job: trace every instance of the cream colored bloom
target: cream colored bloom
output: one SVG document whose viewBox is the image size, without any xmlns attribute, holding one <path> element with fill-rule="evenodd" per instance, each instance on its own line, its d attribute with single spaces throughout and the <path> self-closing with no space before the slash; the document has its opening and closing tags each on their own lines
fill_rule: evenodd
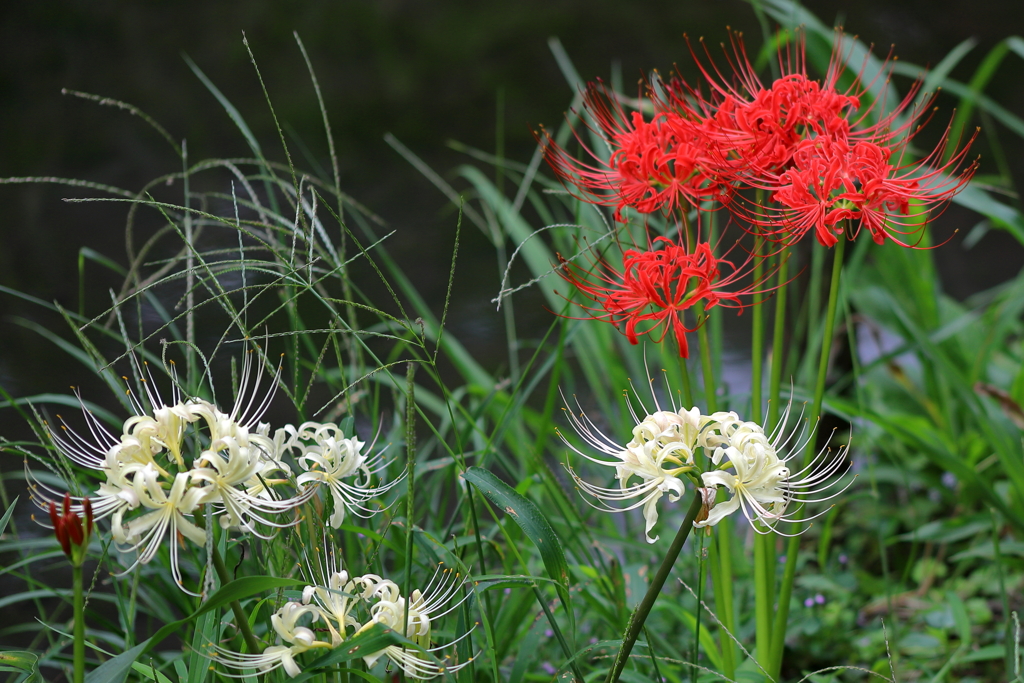
<svg viewBox="0 0 1024 683">
<path fill-rule="evenodd" d="M 269 486 L 287 481 L 288 469 L 279 459 L 267 426 L 257 423 L 275 392 L 261 394 L 262 364 L 254 372 L 252 351 L 245 357 L 235 404 L 228 413 L 207 400 L 183 397 L 173 381 L 169 401 L 162 399 L 147 363 L 136 363 L 136 375 L 140 378 L 141 394 L 126 392 L 135 414 L 124 421 L 120 435 L 115 435 L 81 403 L 88 433 L 77 433 L 61 419 L 59 431 L 46 426 L 57 452 L 78 465 L 95 470 L 104 480 L 90 497 L 95 519 L 111 518 L 111 535 L 123 552 L 138 553 L 128 570 L 151 561 L 165 538 L 170 538 L 171 565 L 175 581 L 182 585 L 178 562 L 179 536 L 203 547 L 207 533 L 196 525 L 193 516 L 211 507 L 224 528 L 245 530 L 265 538 L 256 525 L 279 527 L 296 523 L 296 518 L 282 523 L 272 518 L 304 504 L 315 492 L 313 487 L 282 500 Z M 37 483 L 33 490 L 33 500 L 43 509 L 64 494 Z M 198 443 L 199 456 L 189 463 L 184 450 Z M 81 510 L 82 498 L 72 498 L 72 512 Z M 280 471 L 285 478 L 273 478 Z"/>
<path fill-rule="evenodd" d="M 645 537 L 651 544 L 659 538 L 649 535 L 659 518 L 658 503 L 666 493 L 673 503 L 685 493 L 685 480 L 681 477 L 694 469 L 694 450 L 697 445 L 701 416 L 696 406 L 689 411 L 662 410 L 655 397 L 656 410 L 642 418 L 643 406 L 639 412 L 627 396 L 627 403 L 636 424 L 632 431 L 633 438 L 623 447 L 602 432 L 581 409 L 578 415 L 569 410 L 565 410 L 575 430 L 589 446 L 610 459 L 597 458 L 573 446 L 560 431 L 559 435 L 573 451 L 594 463 L 615 468 L 618 487 L 605 487 L 592 484 L 581 478 L 570 465 L 566 467 L 581 490 L 599 501 L 598 509 L 621 511 L 642 508 L 645 521 Z M 632 501 L 622 507 L 608 505 L 606 501 L 621 502 Z M 630 484 L 635 476 L 640 482 Z"/>
<path fill-rule="evenodd" d="M 789 509 L 794 502 L 799 505 L 829 500 L 848 488 L 852 481 L 824 497 L 817 496 L 841 484 L 841 477 L 835 477 L 846 461 L 847 447 L 841 447 L 834 454 L 826 445 L 800 473 L 792 474 L 786 463 L 800 454 L 807 446 L 806 439 L 801 443 L 797 434 L 784 432 L 790 411 L 788 405 L 779 425 L 770 437 L 757 423 L 740 420 L 735 413 L 717 413 L 703 419 L 699 441 L 716 469 L 701 474 L 704 486 L 712 490 L 724 489 L 732 496 L 724 501 L 718 496 L 706 519 L 695 523 L 696 527 L 712 526 L 728 515 L 740 510 L 758 533 L 777 531 L 778 522 L 799 521 Z M 779 452 L 787 448 L 792 440 L 796 442 L 787 457 L 780 457 Z M 812 519 L 822 513 L 804 519 Z"/>
<path fill-rule="evenodd" d="M 317 640 L 315 632 L 311 628 L 299 624 L 300 619 L 309 615 L 311 624 L 323 619 L 323 615 L 317 607 L 289 601 L 271 617 L 271 623 L 280 640 L 287 644 L 276 645 L 266 648 L 262 654 L 248 653 L 238 653 L 215 645 L 208 654 L 213 660 L 233 669 L 256 669 L 264 673 L 282 666 L 291 678 L 303 672 L 294 657 L 311 649 L 322 648 L 329 649 L 333 647 L 331 643 Z M 247 674 L 221 673 L 231 678 L 245 678 Z"/>
<path fill-rule="evenodd" d="M 351 613 L 358 603 L 365 599 L 366 586 L 361 577 L 350 577 L 348 572 L 342 568 L 340 559 L 332 545 L 325 540 L 323 552 L 319 547 L 314 548 L 315 557 L 310 558 L 308 552 L 306 556 L 307 563 L 302 568 L 304 576 L 309 583 L 303 590 L 302 603 L 307 605 L 313 603 L 320 609 L 332 638 L 332 646 L 336 647 L 346 640 L 347 627 L 359 628 L 360 622 Z"/>
<path fill-rule="evenodd" d="M 389 463 L 383 459 L 382 451 L 368 457 L 363 452 L 364 443 L 355 436 L 347 437 L 335 423 L 306 422 L 298 427 L 287 425 L 282 431 L 288 434 L 283 447 L 294 452 L 297 461 L 304 471 L 295 480 L 300 487 L 313 483 L 327 486 L 331 492 L 333 504 L 333 513 L 329 522 L 332 527 L 339 528 L 343 523 L 347 511 L 367 519 L 382 508 L 366 507 L 367 502 L 384 494 L 397 484 L 404 476 L 388 483 L 375 486 L 370 484 L 374 478 L 385 470 Z M 275 437 L 275 441 L 281 441 L 281 437 Z"/>
<path fill-rule="evenodd" d="M 432 656 L 469 635 L 469 631 L 451 644 L 431 648 L 432 622 L 454 610 L 468 598 L 468 593 L 460 599 L 454 600 L 466 583 L 457 572 L 447 569 L 439 569 L 424 590 L 414 590 L 409 599 L 401 596 L 397 586 L 391 582 L 381 582 L 375 591 L 377 601 L 370 607 L 371 619 L 361 627 L 360 631 L 378 623 L 395 630 L 414 642 L 427 653 L 398 646 L 390 646 L 363 657 L 368 667 L 372 667 L 380 658 L 385 656 L 402 668 L 406 675 L 418 679 L 431 679 L 448 672 L 454 672 L 468 665 L 472 660 L 450 665 L 444 659 L 440 665 L 434 661 Z"/>
</svg>

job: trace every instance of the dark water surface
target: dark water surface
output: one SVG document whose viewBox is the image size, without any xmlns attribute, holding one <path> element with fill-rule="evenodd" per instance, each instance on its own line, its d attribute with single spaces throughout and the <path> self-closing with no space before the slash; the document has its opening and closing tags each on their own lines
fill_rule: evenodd
<svg viewBox="0 0 1024 683">
<path fill-rule="evenodd" d="M 272 157 L 283 160 L 262 94 L 240 36 L 245 30 L 280 119 L 308 146 L 315 161 L 329 168 L 316 99 L 291 31 L 300 33 L 318 73 L 338 145 L 343 189 L 382 216 L 397 233 L 388 248 L 408 265 L 410 278 L 435 302 L 442 299 L 456 217 L 442 196 L 382 140 L 390 131 L 442 174 L 467 159 L 444 145 L 449 138 L 488 150 L 495 150 L 498 101 L 502 106 L 504 152 L 509 158 L 526 161 L 535 149 L 531 131 L 540 123 L 557 126 L 573 94 L 547 48 L 548 37 L 558 36 L 584 78 L 607 77 L 616 61 L 629 82 L 649 69 L 689 65 L 682 33 L 724 41 L 726 25 L 746 31 L 754 45 L 761 43 L 754 13 L 745 2 L 595 2 L 591 0 L 553 0 L 498 3 L 391 0 L 330 2 L 85 2 L 6 3 L 0 16 L 0 177 L 40 175 L 82 178 L 135 190 L 154 177 L 180 168 L 167 143 L 131 115 L 59 94 L 62 87 L 128 100 L 160 121 L 176 139 L 187 139 L 191 158 L 250 156 L 244 140 L 218 104 L 187 67 L 180 54 L 187 53 L 239 109 Z M 60 198 L 90 194 L 52 185 L 0 185 L 0 285 L 71 307 L 77 307 L 77 251 L 85 245 L 124 264 L 124 205 L 66 204 Z M 1024 32 L 1019 2 L 883 1 L 842 2 L 821 0 L 806 4 L 828 24 L 843 18 L 848 31 L 885 48 L 893 42 L 901 59 L 918 64 L 936 63 L 961 41 L 973 37 L 979 44 L 951 75 L 965 82 L 990 48 L 1007 35 Z M 0 384 L 15 397 L 66 389 L 88 379 L 88 372 L 60 350 L 13 320 L 20 315 L 63 333 L 60 317 L 0 292 Z M 450 329 L 493 367 L 504 359 L 502 321 L 489 302 L 498 289 L 499 269 L 487 241 L 472 229 L 465 231 Z M 962 249 L 959 236 L 937 252 L 948 292 L 961 298 L 1016 274 L 1022 259 L 1020 248 L 1004 234 L 990 234 L 972 251 Z M 988 93 L 1011 112 L 1024 113 L 1021 59 L 1010 54 Z M 120 282 L 92 267 L 86 310 L 98 311 L 110 303 L 106 289 Z M 953 206 L 936 226 L 937 233 L 967 232 L 979 219 Z M 524 326 L 546 325 L 549 314 L 527 294 L 517 308 Z M 1016 178 L 1024 177 L 1020 139 L 997 129 Z M 0 435 L 18 434 L 20 417 L 0 410 Z M 935 125 L 941 129 L 954 103 L 947 97 Z M 311 166 L 293 144 L 299 166 Z"/>
</svg>

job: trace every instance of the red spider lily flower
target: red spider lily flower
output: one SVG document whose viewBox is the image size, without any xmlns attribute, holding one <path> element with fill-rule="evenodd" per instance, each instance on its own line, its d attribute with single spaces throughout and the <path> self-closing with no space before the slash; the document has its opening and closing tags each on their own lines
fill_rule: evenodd
<svg viewBox="0 0 1024 683">
<path fill-rule="evenodd" d="M 66 493 L 63 500 L 63 509 L 59 512 L 55 501 L 49 501 L 49 513 L 55 534 L 66 556 L 78 567 L 82 564 L 93 526 L 93 514 L 91 504 L 88 497 L 82 499 L 82 510 L 84 517 L 84 523 L 77 513 L 73 511 L 70 495 Z"/>
<path fill-rule="evenodd" d="M 917 163 L 901 164 L 902 150 L 896 160 L 892 148 L 869 141 L 850 142 L 823 137 L 804 140 L 798 145 L 789 168 L 778 175 L 769 174 L 756 185 L 772 192 L 770 197 L 779 207 L 759 206 L 747 213 L 757 232 L 769 239 L 791 245 L 813 229 L 818 242 L 826 247 L 834 246 L 845 230 L 853 239 L 862 227 L 867 228 L 876 243 L 882 244 L 887 238 L 902 246 L 914 246 L 897 236 L 918 234 L 927 222 L 927 210 L 931 205 L 944 204 L 968 183 L 978 163 L 969 164 L 957 174 L 950 174 L 962 163 L 970 142 L 945 164 L 933 169 L 928 163 L 939 158 L 945 145 L 941 142 L 929 157 Z"/>
<path fill-rule="evenodd" d="M 680 357 L 689 357 L 686 333 L 696 331 L 705 320 L 699 319 L 691 327 L 684 319 L 685 312 L 703 300 L 705 311 L 719 305 L 742 308 L 740 297 L 752 293 L 761 281 L 741 290 L 728 291 L 747 271 L 743 268 L 738 269 L 728 260 L 714 258 L 710 244 L 700 242 L 692 252 L 664 237 L 657 237 L 649 250 L 629 249 L 624 253 L 621 273 L 609 268 L 606 273 L 589 272 L 575 268 L 562 257 L 560 275 L 599 306 L 584 306 L 593 319 L 605 320 L 617 326 L 624 325 L 623 331 L 631 344 L 639 344 L 639 335 L 650 334 L 654 342 L 660 342 L 671 330 L 678 344 Z M 723 277 L 722 268 L 728 269 Z"/>
<path fill-rule="evenodd" d="M 581 162 L 557 145 L 546 133 L 542 142 L 548 162 L 566 187 L 579 192 L 578 198 L 589 203 L 615 207 L 614 219 L 624 223 L 623 208 L 630 207 L 645 214 L 699 205 L 704 202 L 727 202 L 732 192 L 730 181 L 713 162 L 714 156 L 709 150 L 710 140 L 704 129 L 705 123 L 693 109 L 684 114 L 677 111 L 658 111 L 649 122 L 638 110 L 627 114 L 617 97 L 600 84 L 590 83 L 584 94 L 584 106 L 598 126 L 594 130 L 606 140 L 611 150 L 609 159 L 590 148 L 577 130 L 576 138 L 594 163 Z"/>
<path fill-rule="evenodd" d="M 872 112 L 880 101 L 872 99 L 867 107 L 861 108 L 862 97 L 880 80 L 887 80 L 890 70 L 883 66 L 873 78 L 866 82 L 861 77 L 868 61 L 849 87 L 841 89 L 839 85 L 850 51 L 841 33 L 837 33 L 825 78 L 820 83 L 807 75 L 804 34 L 798 32 L 793 43 L 779 49 L 778 60 L 782 75 L 766 87 L 759 79 L 748 57 L 740 34 L 731 35 L 731 52 L 724 50 L 732 74 L 727 76 L 719 69 L 702 40 L 707 65 L 690 44 L 691 54 L 711 90 L 713 100 L 717 102 L 710 131 L 720 164 L 729 165 L 736 175 L 747 177 L 784 170 L 790 163 L 798 145 L 810 137 L 827 137 L 838 140 L 869 140 L 881 144 L 890 144 L 919 126 L 919 118 L 930 109 L 930 99 L 914 110 L 905 122 L 898 126 L 894 124 L 913 103 L 922 84 L 919 79 L 893 109 L 872 123 Z M 690 109 L 678 87 L 668 89 L 668 94 L 661 107 Z"/>
</svg>

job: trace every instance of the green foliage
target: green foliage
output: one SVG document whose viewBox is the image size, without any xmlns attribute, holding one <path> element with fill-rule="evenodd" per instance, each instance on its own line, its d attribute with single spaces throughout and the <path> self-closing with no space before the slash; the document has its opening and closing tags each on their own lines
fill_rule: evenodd
<svg viewBox="0 0 1024 683">
<path fill-rule="evenodd" d="M 434 625 L 433 641 L 451 643 L 461 668 L 444 675 L 464 681 L 534 681 L 558 676 L 595 678 L 607 672 L 633 607 L 640 603 L 669 540 L 645 544 L 637 516 L 605 514 L 582 505 L 560 467 L 568 451 L 555 436 L 561 405 L 593 415 L 599 429 L 617 440 L 636 424 L 620 395 L 633 379 L 642 399 L 683 403 L 671 386 L 700 376 L 695 366 L 647 389 L 644 379 L 679 362 L 671 345 L 633 347 L 612 327 L 574 318 L 571 287 L 555 274 L 560 255 L 585 267 L 645 239 L 638 225 L 614 226 L 603 209 L 578 201 L 542 172 L 541 155 L 521 165 L 463 146 L 472 161 L 443 178 L 394 137 L 387 141 L 459 208 L 443 305 L 427 301 L 401 263 L 386 250 L 390 234 L 377 217 L 342 192 L 330 136 L 333 177 L 300 172 L 281 134 L 285 163 L 260 146 L 242 114 L 190 59 L 188 64 L 247 141 L 253 158 L 192 160 L 152 118 L 135 111 L 173 146 L 182 166 L 131 191 L 60 179 L 114 196 L 89 200 L 124 203 L 130 239 L 125 269 L 103 255 L 83 251 L 82 258 L 124 279 L 106 310 L 67 309 L 6 290 L 64 318 L 63 334 L 28 319 L 19 323 L 71 356 L 113 392 L 112 401 L 96 395 L 9 397 L 0 408 L 27 418 L 47 416 L 50 408 L 82 406 L 116 435 L 140 399 L 154 382 L 227 406 L 240 387 L 238 351 L 251 351 L 275 382 L 274 424 L 337 421 L 346 434 L 371 432 L 387 457 L 379 475 L 391 481 L 413 473 L 383 498 L 375 515 L 329 528 L 330 496 L 313 497 L 294 526 L 278 529 L 272 540 L 229 534 L 211 523 L 206 549 L 176 537 L 188 585 L 204 587 L 214 549 L 225 556 L 228 574 L 204 601 L 179 592 L 169 568 L 170 546 L 124 575 L 108 576 L 131 565 L 101 524 L 91 543 L 87 590 L 88 682 L 223 680 L 208 654 L 210 644 L 243 651 L 245 626 L 261 649 L 278 643 L 271 615 L 309 583 L 309 559 L 329 536 L 350 573 L 410 578 L 424 586 L 441 563 L 467 578 L 472 590 Z M 864 238 L 845 265 L 838 304 L 849 367 L 833 366 L 824 406 L 849 424 L 859 481 L 797 542 L 780 678 L 787 680 L 1000 680 L 1016 668 L 1012 622 L 1024 584 L 1024 341 L 1024 273 L 963 303 L 944 295 L 932 251 L 872 245 Z M 716 680 L 730 666 L 737 680 L 767 680 L 754 658 L 757 572 L 751 535 L 735 533 L 713 548 L 733 552 L 729 600 L 709 587 L 708 541 L 698 533 L 673 568 L 622 680 Z M 0 575 L 18 584 L 0 605 L 24 615 L 1 625 L 0 668 L 17 681 L 53 680 L 69 670 L 68 593 L 55 540 L 13 515 L 24 477 L 5 473 L 0 488 L 6 508 L 0 523 Z M 447 327 L 464 222 L 480 231 L 500 256 L 493 301 L 504 310 L 508 341 L 503 368 L 488 367 Z M 396 645 L 438 667 L 446 664 L 422 643 L 377 623 L 328 651 L 301 652 L 299 680 L 389 680 L 383 661 L 368 667 L 361 657 Z M 966 86 L 948 76 L 973 46 L 965 42 L 939 64 L 926 81 L 962 98 L 953 129 L 966 130 L 980 111 L 1022 137 L 1021 120 L 983 95 L 995 69 L 1008 54 L 1024 55 L 1019 38 L 1009 38 L 992 50 Z M 820 293 L 795 300 L 792 350 L 776 356 L 797 400 L 811 396 L 823 315 Z M 5 451 L 25 457 L 40 486 L 94 492 L 99 481 L 83 468 L 62 460 L 38 423 L 36 443 L 4 443 Z M 1024 221 L 1018 208 L 975 185 L 955 199 L 1024 242 Z M 768 0 L 755 4 L 777 22 L 807 27 L 811 60 L 833 39 L 831 30 L 794 2 Z M 855 40 L 848 56 L 879 102 L 899 102 L 883 65 Z M 556 314 L 545 329 L 524 331 L 519 293 L 532 288 Z M 721 410 L 750 411 L 750 392 L 739 386 L 709 387 Z M 799 285 L 822 283 L 825 260 L 798 254 L 809 266 Z M 571 84 L 580 82 L 569 57 L 555 41 L 555 59 Z M 146 377 L 136 358 L 155 369 L 181 364 L 172 379 Z M 716 344 L 706 366 L 723 369 L 732 357 Z M 653 217 L 647 227 L 654 234 L 671 234 L 677 227 Z M 682 518 L 686 501 L 663 512 L 669 524 Z M 410 362 L 419 369 L 410 392 L 403 372 Z M 997 167 L 995 185 L 1013 187 L 1008 173 Z M 572 132 L 567 121 L 553 136 L 566 144 Z M 262 679 L 290 680 L 280 668 Z M 144 212 L 160 227 L 140 228 Z M 767 556 L 788 552 L 773 540 Z M 407 414 L 419 424 L 411 442 Z"/>
</svg>

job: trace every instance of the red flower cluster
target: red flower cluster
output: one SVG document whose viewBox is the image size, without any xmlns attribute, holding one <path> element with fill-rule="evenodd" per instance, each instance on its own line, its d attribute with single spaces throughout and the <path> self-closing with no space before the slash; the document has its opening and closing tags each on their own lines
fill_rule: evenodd
<svg viewBox="0 0 1024 683">
<path fill-rule="evenodd" d="M 589 148 L 578 133 L 577 139 L 594 161 L 584 164 L 546 138 L 547 159 L 564 184 L 586 201 L 615 207 L 614 218 L 623 223 L 627 206 L 642 214 L 729 206 L 756 233 L 789 245 L 813 228 L 822 245 L 833 246 L 845 220 L 852 236 L 866 226 L 877 242 L 912 233 L 925 223 L 923 214 L 931 205 L 945 203 L 969 181 L 977 164 L 962 166 L 970 142 L 944 164 L 939 163 L 947 141 L 945 135 L 936 150 L 918 163 L 904 163 L 904 152 L 932 101 L 913 107 L 921 83 L 915 84 L 902 102 L 870 124 L 876 100 L 862 109 L 861 102 L 875 83 L 856 78 L 852 87 L 841 91 L 838 85 L 847 54 L 839 34 L 825 79 L 821 83 L 807 77 L 803 41 L 779 54 L 783 75 L 767 87 L 758 79 L 739 37 L 734 36 L 728 60 L 734 75 L 726 79 L 711 60 L 708 65 L 691 49 L 706 87 L 694 88 L 677 78 L 640 102 L 655 112 L 649 121 L 637 110 L 627 114 L 620 100 L 600 83 L 587 85 L 583 105 L 612 151 L 607 158 Z M 744 190 L 762 190 L 777 207 L 745 197 Z"/>
<path fill-rule="evenodd" d="M 88 545 L 93 526 L 93 514 L 91 504 L 88 497 L 82 499 L 82 511 L 85 517 L 84 522 L 76 512 L 72 511 L 71 499 L 69 494 L 65 494 L 63 501 L 63 509 L 59 512 L 55 501 L 49 501 L 49 513 L 56 537 L 60 543 L 64 553 L 76 566 L 80 566 L 84 560 L 85 549 Z"/>
<path fill-rule="evenodd" d="M 729 290 L 741 275 L 728 260 L 715 258 L 708 242 L 700 242 L 692 252 L 664 237 L 658 237 L 648 250 L 629 249 L 625 252 L 622 271 L 599 275 L 574 267 L 563 259 L 560 273 L 599 307 L 587 307 L 593 318 L 624 326 L 623 331 L 632 344 L 638 344 L 640 335 L 649 334 L 658 343 L 671 331 L 676 339 L 681 357 L 689 357 L 686 333 L 695 331 L 704 320 L 691 327 L 684 321 L 684 312 L 703 301 L 705 311 L 718 305 L 743 308 L 740 297 L 751 293 L 757 283 L 743 290 Z"/>
<path fill-rule="evenodd" d="M 581 200 L 614 208 L 614 220 L 628 223 L 627 209 L 646 214 L 680 215 L 685 224 L 689 213 L 727 207 L 748 231 L 786 246 L 812 231 L 820 244 L 831 248 L 842 237 L 854 238 L 865 227 L 879 245 L 887 239 L 908 247 L 927 221 L 928 209 L 945 203 L 968 183 L 978 164 L 964 162 L 970 142 L 942 163 L 949 130 L 933 152 L 917 163 L 906 159 L 906 146 L 925 122 L 931 99 L 915 107 L 920 81 L 888 112 L 876 116 L 875 80 L 865 83 L 862 71 L 845 90 L 838 86 L 850 55 L 839 33 L 825 78 L 816 82 L 807 75 L 803 38 L 778 53 L 782 75 L 767 86 L 759 79 L 737 34 L 725 56 L 732 74 L 725 76 L 704 47 L 704 57 L 689 49 L 701 73 L 702 87 L 692 87 L 680 78 L 650 86 L 632 111 L 627 112 L 623 100 L 600 83 L 589 84 L 582 96 L 590 130 L 606 142 L 611 153 L 603 154 L 591 148 L 577 129 L 576 138 L 592 161 L 581 162 L 544 135 L 546 158 L 564 185 Z M 659 236 L 647 250 L 627 249 L 621 269 L 597 263 L 591 272 L 579 270 L 563 260 L 559 273 L 598 306 L 587 308 L 594 317 L 620 325 L 632 344 L 649 332 L 660 341 L 671 328 L 683 357 L 689 355 L 685 334 L 699 327 L 701 320 L 687 326 L 683 312 L 703 300 L 705 310 L 724 303 L 742 308 L 740 297 L 751 293 L 764 282 L 730 290 L 748 273 L 755 254 L 738 269 L 725 259 L 716 259 L 709 244 L 697 241 L 694 251 Z M 883 68 L 876 80 L 889 77 Z"/>
<path fill-rule="evenodd" d="M 547 145 L 547 158 L 557 173 L 571 188 L 581 192 L 583 201 L 615 207 L 614 218 L 620 222 L 627 222 L 621 211 L 628 206 L 646 214 L 664 210 L 671 212 L 707 201 L 727 202 L 733 188 L 716 167 L 710 139 L 693 119 L 671 110 L 661 111 L 647 122 L 639 111 L 627 116 L 616 98 L 601 85 L 591 84 L 584 96 L 585 105 L 594 115 L 604 137 L 609 140 L 612 151 L 608 161 L 592 165 L 583 164 L 556 145 Z M 588 149 L 588 153 L 597 160 L 601 156 Z"/>
</svg>

